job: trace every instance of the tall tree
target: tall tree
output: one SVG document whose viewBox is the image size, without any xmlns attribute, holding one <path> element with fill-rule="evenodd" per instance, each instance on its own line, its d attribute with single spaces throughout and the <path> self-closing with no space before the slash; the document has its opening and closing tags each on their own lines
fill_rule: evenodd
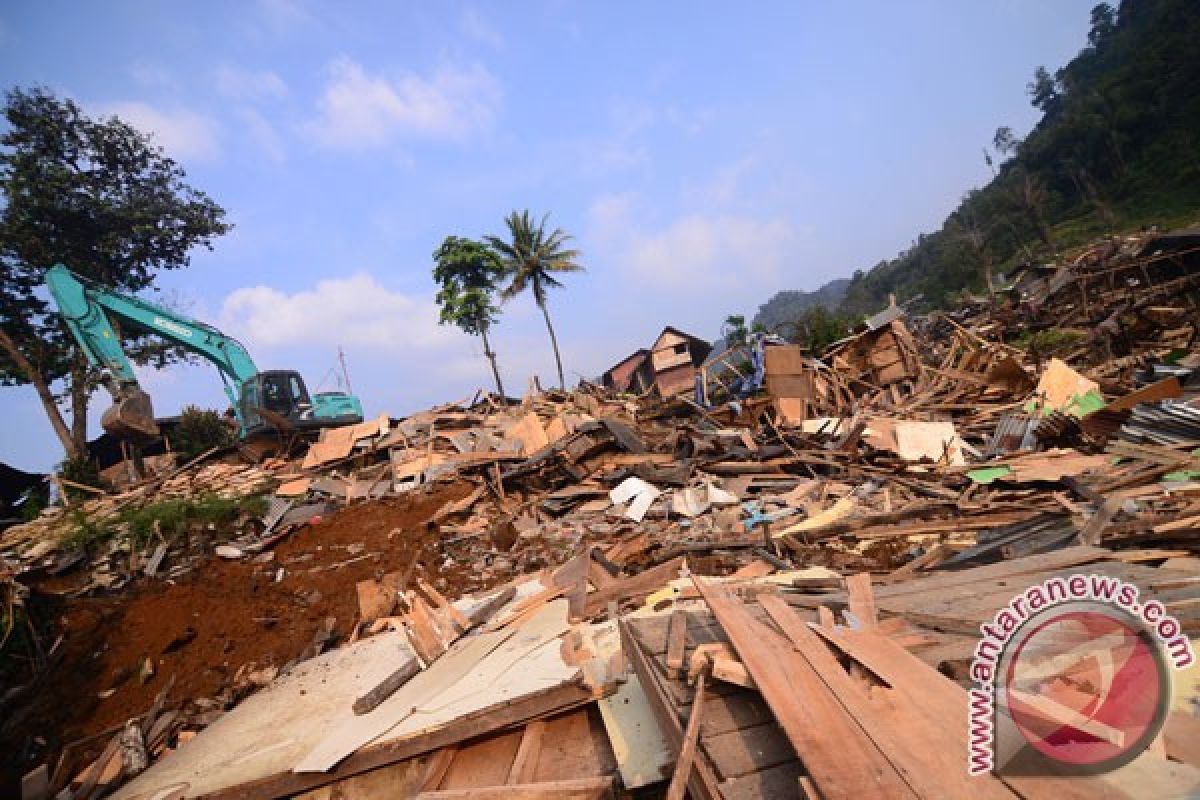
<svg viewBox="0 0 1200 800">
<path fill-rule="evenodd" d="M 581 253 L 566 246 L 573 238 L 557 227 L 547 235 L 544 228 L 550 214 L 545 215 L 539 223 L 532 222 L 529 210 L 519 212 L 513 211 L 505 219 L 509 236 L 505 239 L 492 235 L 485 237 L 485 241 L 499 254 L 510 282 L 502 291 L 502 298 L 510 299 L 529 289 L 543 314 L 554 352 L 560 388 L 566 388 L 561 358 L 556 336 L 547 308 L 547 290 L 564 285 L 554 275 L 563 273 L 584 271 L 577 261 Z"/>
<path fill-rule="evenodd" d="M 495 322 L 498 311 L 493 299 L 499 283 L 505 275 L 505 268 L 496 252 L 481 242 L 449 235 L 433 255 L 435 263 L 433 277 L 440 287 L 436 299 L 440 307 L 440 324 L 454 324 L 468 334 L 480 337 L 494 376 L 498 394 L 503 398 L 505 395 L 495 353 L 490 346 L 488 331 Z"/>
<path fill-rule="evenodd" d="M 218 204 L 185 182 L 185 172 L 147 136 L 116 118 L 90 119 L 71 99 L 60 99 L 44 88 L 13 89 L 6 93 L 3 113 L 8 125 L 0 143 L 0 385 L 33 385 L 69 459 L 86 454 L 88 400 L 103 377 L 89 364 L 41 289 L 46 268 L 61 262 L 83 276 L 126 292 L 153 288 L 158 271 L 187 267 L 193 247 L 206 246 L 230 229 Z M 130 340 L 127 351 L 136 363 L 161 366 L 184 355 L 125 331 Z M 69 428 L 58 403 L 66 402 L 72 415 Z"/>
</svg>

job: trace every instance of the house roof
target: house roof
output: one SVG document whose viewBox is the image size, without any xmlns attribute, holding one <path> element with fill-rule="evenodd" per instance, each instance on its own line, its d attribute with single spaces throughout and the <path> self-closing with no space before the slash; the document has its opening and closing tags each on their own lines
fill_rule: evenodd
<svg viewBox="0 0 1200 800">
<path fill-rule="evenodd" d="M 655 340 L 656 345 L 662 339 L 664 335 L 670 332 L 694 342 L 698 342 L 711 349 L 712 346 L 710 342 L 704 338 L 693 335 L 682 330 L 669 325 L 664 327 Z"/>
<path fill-rule="evenodd" d="M 603 373 L 606 374 L 611 373 L 632 361 L 644 359 L 649 356 L 650 352 L 647 348 L 641 348 L 619 361 Z"/>
</svg>

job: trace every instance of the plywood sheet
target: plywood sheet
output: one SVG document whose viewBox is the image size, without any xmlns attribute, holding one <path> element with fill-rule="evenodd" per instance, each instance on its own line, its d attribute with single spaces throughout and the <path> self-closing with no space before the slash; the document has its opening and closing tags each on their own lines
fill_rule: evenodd
<svg viewBox="0 0 1200 800">
<path fill-rule="evenodd" d="M 185 787 L 189 797 L 210 793 L 290 770 L 297 760 L 320 741 L 335 720 L 350 713 L 353 700 L 395 671 L 397 664 L 414 657 L 409 646 L 401 633 L 384 633 L 330 652 L 302 663 L 213 723 L 187 744 L 121 788 L 114 797 L 151 796 L 172 786 Z"/>
<path fill-rule="evenodd" d="M 486 633 L 461 640 L 427 670 L 422 672 L 373 711 L 365 715 L 343 714 L 339 725 L 295 766 L 296 772 L 324 772 L 369 742 L 392 743 L 474 712 L 511 700 L 515 697 L 551 688 L 571 680 L 579 669 L 563 662 L 558 639 L 567 629 L 567 600 L 561 599 L 545 605 L 518 628 Z"/>
</svg>

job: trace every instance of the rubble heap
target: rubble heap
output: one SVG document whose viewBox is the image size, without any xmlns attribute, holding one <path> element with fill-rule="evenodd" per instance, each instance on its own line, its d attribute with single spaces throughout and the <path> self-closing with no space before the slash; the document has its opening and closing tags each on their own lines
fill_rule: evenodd
<svg viewBox="0 0 1200 800">
<path fill-rule="evenodd" d="M 145 686 L 160 687 L 149 709 L 124 708 L 126 722 L 27 775 L 27 781 L 77 798 L 166 796 L 351 796 L 492 797 L 487 787 L 508 787 L 508 796 L 589 798 L 642 789 L 703 798 L 913 796 L 1082 797 L 1185 793 L 1200 782 L 1192 683 L 1183 681 L 1159 745 L 1117 772 L 1078 780 L 1002 776 L 973 779 L 965 771 L 967 694 L 979 629 L 1023 587 L 1080 569 L 1133 582 L 1179 623 L 1183 644 L 1200 626 L 1200 404 L 1196 257 L 1200 236 L 1187 233 L 1103 241 L 1049 268 L 1029 268 L 991 298 L 920 318 L 891 306 L 821 355 L 761 340 L 717 359 L 742 378 L 739 390 L 702 367 L 698 395 L 620 394 L 587 383 L 570 392 L 533 390 L 521 401 L 488 396 L 324 432 L 301 456 L 241 465 L 237 453 L 215 453 L 146 484 L 46 513 L 0 538 L 10 583 L 28 585 L 76 571 L 86 576 L 60 595 L 146 591 L 145 583 L 199 581 L 219 563 L 262 591 L 313 608 L 311 634 L 292 637 L 293 653 L 275 662 L 231 665 L 218 697 L 181 697 L 163 665 L 183 671 L 195 637 L 147 653 Z M 137 540 L 121 512 L 173 498 L 246 497 L 267 493 L 265 509 L 182 535 Z M 417 517 L 349 542 L 354 517 L 401 503 Z M 119 529 L 95 553 L 72 550 L 72 529 L 109 520 Z M 352 613 L 323 617 L 322 593 L 338 585 Z"/>
</svg>

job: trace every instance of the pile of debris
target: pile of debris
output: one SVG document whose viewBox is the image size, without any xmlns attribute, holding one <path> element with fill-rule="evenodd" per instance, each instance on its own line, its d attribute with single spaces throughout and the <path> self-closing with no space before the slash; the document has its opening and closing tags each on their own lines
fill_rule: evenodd
<svg viewBox="0 0 1200 800">
<path fill-rule="evenodd" d="M 1177 650 L 1200 628 L 1200 361 L 1196 258 L 1186 234 L 1105 241 L 1048 270 L 1031 268 L 996 297 L 918 319 L 892 305 L 819 357 L 765 336 L 719 358 L 739 380 L 709 379 L 697 355 L 671 384 L 698 390 L 625 392 L 586 383 L 570 392 L 532 390 L 520 401 L 491 396 L 325 431 L 302 455 L 245 466 L 233 453 L 214 453 L 140 486 L 51 511 L 0 538 L 0 551 L 14 579 L 44 593 L 45 581 L 87 567 L 88 577 L 60 595 L 79 597 L 199 580 L 218 564 L 261 597 L 299 596 L 313 613 L 286 658 L 230 664 L 219 700 L 179 695 L 166 671 L 187 669 L 188 639 L 147 655 L 162 684 L 150 708 L 124 708 L 129 721 L 25 776 L 29 798 L 68 788 L 72 797 L 241 796 L 603 797 L 624 789 L 701 797 L 1016 796 L 1183 795 L 1200 783 L 1195 686 L 1183 681 L 1161 743 L 1119 771 L 1081 781 L 966 776 L 967 692 L 979 629 L 1022 588 L 1080 568 L 1134 583 L 1178 623 Z M 132 536 L 128 512 L 170 499 L 264 495 L 265 508 L 183 536 Z M 421 513 L 353 540 L 353 516 L 418 501 Z M 109 521 L 116 527 L 99 551 L 83 555 L 70 531 Z M 339 617 L 313 596 L 333 591 L 354 610 Z M 263 620 L 287 615 L 264 605 Z"/>
</svg>

